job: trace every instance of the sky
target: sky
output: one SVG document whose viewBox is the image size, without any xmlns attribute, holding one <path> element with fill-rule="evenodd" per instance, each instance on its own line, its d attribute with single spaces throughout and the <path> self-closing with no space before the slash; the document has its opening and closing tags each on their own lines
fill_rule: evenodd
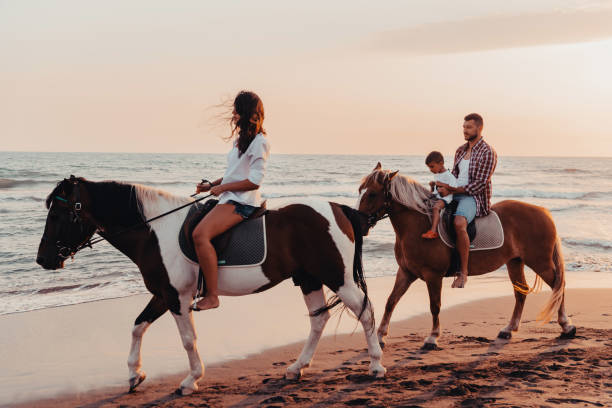
<svg viewBox="0 0 612 408">
<path fill-rule="evenodd" d="M 612 1 L 582 0 L 474 0 L 386 1 L 379 4 L 369 1 L 179 1 L 0 0 L 0 151 L 75 151 L 223 153 L 231 147 L 223 139 L 231 130 L 223 118 L 230 112 L 218 105 L 229 102 L 241 88 L 255 91 L 263 99 L 272 153 L 352 154 L 390 154 L 423 155 L 434 149 L 451 154 L 463 140 L 462 125 L 465 114 L 478 111 L 485 119 L 484 138 L 502 155 L 541 156 L 612 156 Z"/>
</svg>

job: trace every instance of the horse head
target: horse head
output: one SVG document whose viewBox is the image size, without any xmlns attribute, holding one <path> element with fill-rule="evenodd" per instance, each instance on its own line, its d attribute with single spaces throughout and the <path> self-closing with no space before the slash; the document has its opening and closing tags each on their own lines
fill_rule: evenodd
<svg viewBox="0 0 612 408">
<path fill-rule="evenodd" d="M 397 175 L 398 171 L 392 172 L 388 170 L 383 170 L 380 161 L 368 176 L 364 177 L 358 190 L 360 194 L 357 205 L 357 209 L 368 217 L 368 228 L 372 227 L 387 214 L 391 206 L 391 180 Z"/>
<path fill-rule="evenodd" d="M 89 211 L 90 201 L 86 188 L 84 187 L 85 179 L 70 176 L 70 178 L 60 181 L 46 199 L 46 205 L 48 212 L 44 231 L 37 254 L 36 262 L 44 268 L 54 270 L 63 267 L 65 260 L 75 254 L 91 237 L 97 231 L 97 225 L 93 222 Z"/>
</svg>

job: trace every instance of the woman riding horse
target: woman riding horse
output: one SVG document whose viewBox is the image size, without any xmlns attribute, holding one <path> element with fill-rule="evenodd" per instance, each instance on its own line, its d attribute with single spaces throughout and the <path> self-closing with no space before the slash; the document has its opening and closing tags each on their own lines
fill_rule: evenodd
<svg viewBox="0 0 612 408">
<path fill-rule="evenodd" d="M 200 183 L 196 187 L 196 193 L 210 191 L 211 194 L 219 197 L 219 202 L 200 222 L 193 232 L 194 244 L 200 266 L 203 272 L 207 290 L 205 296 L 193 307 L 196 311 L 219 307 L 218 287 L 217 255 L 211 240 L 250 216 L 261 203 L 260 185 L 263 180 L 270 149 L 263 126 L 264 111 L 261 99 L 254 92 L 242 91 L 234 99 L 231 122 L 233 126 L 231 138 L 237 133 L 238 137 L 233 141 L 233 146 L 227 157 L 227 169 L 223 177 L 213 182 Z"/>
</svg>

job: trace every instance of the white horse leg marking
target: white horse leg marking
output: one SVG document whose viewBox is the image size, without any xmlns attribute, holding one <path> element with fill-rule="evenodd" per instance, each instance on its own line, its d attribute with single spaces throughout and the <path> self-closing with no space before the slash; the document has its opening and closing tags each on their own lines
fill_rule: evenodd
<svg viewBox="0 0 612 408">
<path fill-rule="evenodd" d="M 562 329 L 562 333 L 566 334 L 576 329 L 574 325 L 572 325 L 572 323 L 571 318 L 566 315 L 565 309 L 564 300 L 563 300 L 559 308 L 558 313 L 558 322 Z"/>
<path fill-rule="evenodd" d="M 355 250 L 355 245 L 341 230 L 336 221 L 330 203 L 323 204 L 319 202 L 313 203 L 309 202 L 305 205 L 311 206 L 316 211 L 327 219 L 329 223 L 329 233 L 339 252 L 343 260 L 345 266 L 344 277 L 344 285 L 339 288 L 337 294 L 344 303 L 357 317 L 360 313 L 365 295 L 357 286 L 353 278 L 353 258 Z M 372 307 L 369 301 L 360 319 L 364 330 L 368 346 L 368 350 L 371 361 L 369 370 L 370 374 L 376 377 L 384 377 L 386 370 L 381 364 L 382 350 L 378 341 L 374 326 Z"/>
<path fill-rule="evenodd" d="M 145 373 L 140 370 L 141 366 L 141 350 L 142 338 L 146 330 L 150 325 L 150 323 L 145 321 L 133 327 L 132 334 L 132 341 L 128 360 L 129 376 L 130 390 L 132 390 L 145 379 Z"/>
<path fill-rule="evenodd" d="M 192 314 L 189 308 L 192 298 L 191 293 L 179 295 L 181 310 L 181 315 L 172 314 L 175 319 L 181 338 L 184 347 L 188 356 L 190 368 L 190 374 L 181 382 L 179 390 L 182 395 L 189 395 L 198 389 L 197 381 L 203 376 L 204 371 L 204 367 L 197 349 L 196 339 L 197 340 Z"/>
<path fill-rule="evenodd" d="M 295 362 L 287 368 L 286 379 L 298 379 L 302 374 L 302 368 L 310 366 L 311 362 L 324 328 L 330 316 L 329 311 L 327 311 L 317 316 L 310 316 L 311 331 L 301 353 Z M 325 297 L 322 289 L 303 296 L 310 314 L 320 308 L 325 306 Z"/>
<path fill-rule="evenodd" d="M 382 351 L 375 331 L 372 306 L 369 301 L 361 316 L 360 321 L 363 327 L 368 347 L 368 351 L 371 361 L 369 369 L 370 375 L 380 378 L 385 376 L 386 370 L 381 363 L 382 355 Z M 352 280 L 346 283 L 338 290 L 337 294 L 348 308 L 358 317 L 361 311 L 365 296 L 357 286 Z"/>
</svg>

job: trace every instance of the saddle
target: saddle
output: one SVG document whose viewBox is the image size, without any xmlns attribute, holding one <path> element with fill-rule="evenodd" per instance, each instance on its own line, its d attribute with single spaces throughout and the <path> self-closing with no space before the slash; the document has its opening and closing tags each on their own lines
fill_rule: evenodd
<svg viewBox="0 0 612 408">
<path fill-rule="evenodd" d="M 502 246 L 504 242 L 504 236 L 502 224 L 496 212 L 492 211 L 487 215 L 482 217 L 477 217 L 468 225 L 467 230 L 470 241 L 470 252 L 475 251 L 496 249 Z M 454 225 L 454 215 L 457 206 L 457 202 L 453 201 L 449 206 L 445 208 L 441 214 L 441 221 L 438 226 L 438 233 L 442 242 L 452 249 L 451 264 L 447 272 L 446 276 L 453 276 L 459 271 L 460 265 L 458 253 L 455 248 L 456 236 Z"/>
<path fill-rule="evenodd" d="M 219 266 L 228 267 L 240 267 L 261 265 L 265 260 L 267 252 L 267 246 L 265 228 L 265 215 L 266 211 L 265 202 L 248 219 L 238 224 L 222 234 L 216 237 L 211 241 L 216 250 Z M 195 203 L 191 206 L 179 232 L 178 241 L 183 255 L 192 262 L 199 263 L 192 238 L 193 230 L 204 217 L 219 201 L 215 199 L 210 199 L 203 204 Z"/>
</svg>

